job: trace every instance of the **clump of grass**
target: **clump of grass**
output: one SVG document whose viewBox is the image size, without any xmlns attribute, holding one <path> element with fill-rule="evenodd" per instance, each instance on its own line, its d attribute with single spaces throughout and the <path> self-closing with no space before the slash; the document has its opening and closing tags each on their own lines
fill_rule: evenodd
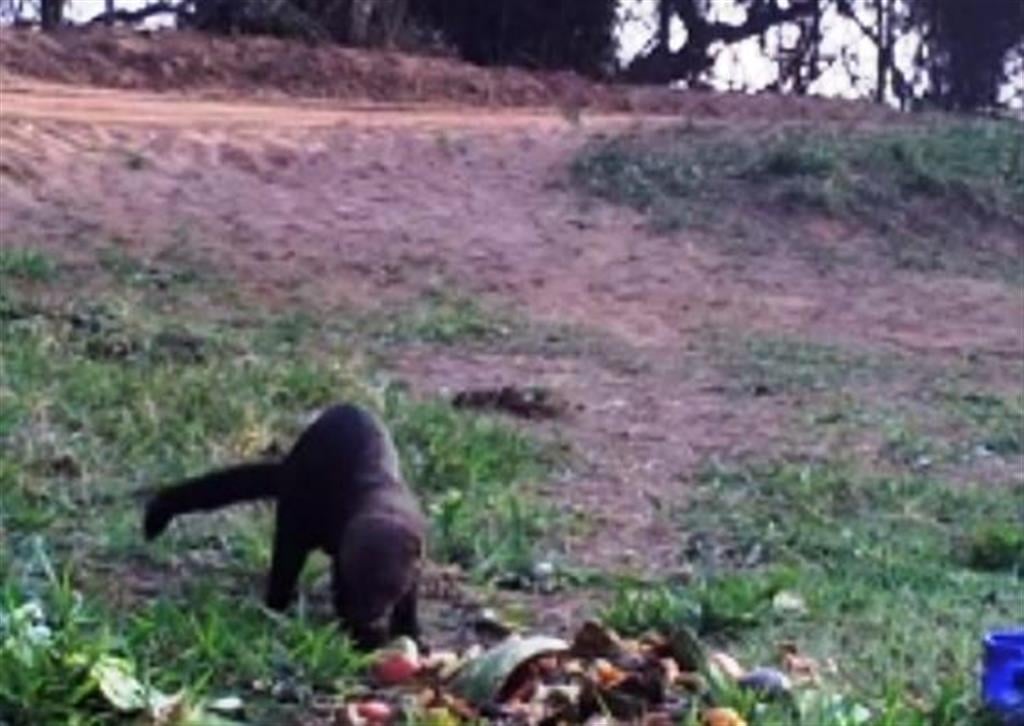
<svg viewBox="0 0 1024 726">
<path fill-rule="evenodd" d="M 0 278 L 7 277 L 22 280 L 38 282 L 51 280 L 57 273 L 58 267 L 52 258 L 40 251 L 32 249 L 0 246 Z"/>
<path fill-rule="evenodd" d="M 896 182 L 901 190 L 912 195 L 938 196 L 952 200 L 963 200 L 978 206 L 981 211 L 1021 219 L 1021 204 L 1024 200 L 1024 142 L 1018 128 L 1011 124 L 976 122 L 965 122 L 931 126 L 917 133 L 891 132 L 879 135 L 876 141 L 863 147 L 857 160 L 864 170 L 879 169 Z"/>
<path fill-rule="evenodd" d="M 97 718 L 102 711 L 102 705 L 88 684 L 88 668 L 101 656 L 114 650 L 114 644 L 105 625 L 85 610 L 66 580 L 55 581 L 44 603 L 24 597 L 5 578 L 5 586 L 0 594 L 0 717 L 13 724 L 82 722 L 90 716 Z"/>
<path fill-rule="evenodd" d="M 796 211 L 832 215 L 872 228 L 878 238 L 877 251 L 895 265 L 951 269 L 981 276 L 995 272 L 1018 281 L 1023 273 L 1019 245 L 980 246 L 973 243 L 979 236 L 964 234 L 965 221 L 978 230 L 996 221 L 1019 233 L 1024 223 L 1024 140 L 1014 126 L 1005 122 L 957 122 L 844 134 L 807 130 L 737 137 L 734 133 L 681 130 L 648 138 L 626 137 L 594 144 L 575 161 L 570 172 L 577 186 L 591 194 L 647 212 L 655 227 L 708 226 L 722 238 L 736 238 L 730 220 L 757 218 L 741 236 L 753 236 L 762 247 L 772 237 L 766 226 L 774 216 Z M 956 237 L 948 233 L 950 214 L 957 214 Z M 792 230 L 783 227 L 777 236 L 792 239 Z M 821 258 L 823 250 L 797 248 Z"/>
<path fill-rule="evenodd" d="M 869 353 L 836 345 L 786 336 L 754 334 L 739 340 L 720 339 L 711 343 L 722 370 L 735 385 L 744 392 L 764 395 L 833 390 L 863 381 L 891 377 L 896 363 L 876 353 Z"/>
<path fill-rule="evenodd" d="M 545 456 L 537 444 L 522 433 L 488 417 L 467 415 L 437 402 L 413 403 L 392 399 L 388 417 L 400 446 L 406 470 L 429 500 L 434 530 L 434 554 L 441 559 L 458 563 L 484 576 L 523 570 L 533 562 L 536 543 L 546 529 L 548 515 L 530 496 L 523 496 L 523 486 L 543 473 Z"/>
<path fill-rule="evenodd" d="M 144 259 L 129 253 L 115 245 L 100 248 L 96 255 L 99 266 L 111 275 L 118 284 L 147 289 L 165 290 L 181 286 L 194 286 L 211 279 L 210 266 L 192 257 L 183 250 L 188 248 L 177 242 L 149 259 Z"/>
<path fill-rule="evenodd" d="M 826 179 L 837 173 L 842 161 L 837 148 L 821 138 L 801 141 L 795 136 L 783 136 L 779 142 L 768 149 L 747 172 L 750 177 L 770 177 L 793 178 L 805 177 Z"/>
<path fill-rule="evenodd" d="M 993 453 L 1001 455 L 1017 455 L 1024 454 L 1024 393 L 1011 399 L 988 393 L 975 391 L 959 392 L 952 392 L 947 397 L 948 404 L 955 414 L 970 425 L 975 443 Z"/>
<path fill-rule="evenodd" d="M 382 338 L 395 343 L 418 342 L 448 345 L 498 342 L 521 330 L 524 324 L 511 315 L 486 306 L 472 297 L 440 291 L 434 291 L 397 309 L 370 316 L 364 324 Z"/>
<path fill-rule="evenodd" d="M 979 524 L 971 534 L 968 544 L 967 560 L 970 566 L 980 570 L 1003 571 L 1015 571 L 1024 575 L 1024 522 L 1009 523 L 1005 522 Z"/>
<path fill-rule="evenodd" d="M 700 636 L 723 636 L 734 635 L 745 629 L 756 627 L 772 617 L 772 599 L 797 581 L 797 575 L 786 568 L 775 568 L 748 575 L 727 574 L 701 579 L 688 585 L 632 587 L 617 588 L 611 603 L 603 610 L 602 619 L 618 631 L 631 635 L 639 635 L 645 632 L 672 632 L 681 626 L 689 627 Z"/>
<path fill-rule="evenodd" d="M 210 581 L 189 589 L 182 599 L 157 598 L 125 614 L 98 597 L 84 598 L 72 583 L 84 576 L 68 566 L 57 572 L 40 537 L 30 537 L 32 553 L 5 567 L 5 585 L 0 597 L 0 713 L 13 724 L 107 722 L 114 718 L 113 706 L 102 698 L 89 672 L 98 659 L 114 656 L 131 665 L 142 682 L 165 693 L 213 689 L 218 694 L 246 692 L 256 680 L 291 688 L 299 706 L 308 701 L 315 689 L 332 689 L 339 683 L 351 683 L 363 671 L 365 660 L 331 622 L 310 620 L 303 611 L 288 618 L 269 616 L 254 600 L 232 596 Z M 247 709 L 267 722 L 281 719 L 288 707 L 250 701 Z M 41 558 L 47 558 L 45 576 L 30 572 Z"/>
</svg>

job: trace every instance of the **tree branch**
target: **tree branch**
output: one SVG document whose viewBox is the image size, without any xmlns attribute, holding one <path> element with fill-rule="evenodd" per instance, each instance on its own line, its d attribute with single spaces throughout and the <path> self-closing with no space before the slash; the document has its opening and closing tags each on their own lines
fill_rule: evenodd
<svg viewBox="0 0 1024 726">
<path fill-rule="evenodd" d="M 801 19 L 818 12 L 820 0 L 794 0 L 786 7 L 780 7 L 778 0 L 759 0 L 753 3 L 745 20 L 739 24 L 708 21 L 700 5 L 694 0 L 662 0 L 679 17 L 687 31 L 687 40 L 681 48 L 673 52 L 663 43 L 659 43 L 651 50 L 637 57 L 626 69 L 626 78 L 633 81 L 663 83 L 684 78 L 692 82 L 714 65 L 709 49 L 716 42 L 730 44 L 760 35 L 776 25 Z"/>
<path fill-rule="evenodd" d="M 172 13 L 179 16 L 187 4 L 183 2 L 175 4 L 162 0 L 135 10 L 127 10 L 121 9 L 110 12 L 105 11 L 87 21 L 88 25 L 116 22 L 131 24 L 137 23 L 152 16 L 164 13 Z"/>
<path fill-rule="evenodd" d="M 774 1 L 769 4 L 758 4 L 753 7 L 743 23 L 736 25 L 718 22 L 706 24 L 706 33 L 712 38 L 712 42 L 721 41 L 729 44 L 759 35 L 776 25 L 797 20 L 814 13 L 818 7 L 818 0 L 794 0 L 788 7 L 782 8 Z"/>
<path fill-rule="evenodd" d="M 851 0 L 837 0 L 836 8 L 841 15 L 850 19 L 867 38 L 873 42 L 876 46 L 880 44 L 880 36 L 875 33 L 865 22 L 860 19 L 852 5 Z"/>
</svg>

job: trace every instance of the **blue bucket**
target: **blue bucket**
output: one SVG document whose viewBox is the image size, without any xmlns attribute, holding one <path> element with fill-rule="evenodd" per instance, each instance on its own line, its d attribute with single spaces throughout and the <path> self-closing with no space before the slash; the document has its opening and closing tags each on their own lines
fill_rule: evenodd
<svg viewBox="0 0 1024 726">
<path fill-rule="evenodd" d="M 986 707 L 1004 723 L 1010 726 L 1024 726 L 1024 629 L 989 631 L 983 640 L 984 650 L 982 680 L 982 699 Z"/>
</svg>

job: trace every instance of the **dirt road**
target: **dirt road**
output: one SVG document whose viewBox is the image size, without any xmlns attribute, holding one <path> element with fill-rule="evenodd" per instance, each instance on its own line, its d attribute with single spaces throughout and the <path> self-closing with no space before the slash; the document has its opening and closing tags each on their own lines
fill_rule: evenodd
<svg viewBox="0 0 1024 726">
<path fill-rule="evenodd" d="M 212 100 L 206 97 L 73 86 L 17 77 L 5 72 L 0 78 L 0 119 L 50 121 L 111 125 L 156 126 L 182 128 L 224 127 L 262 129 L 313 129 L 348 125 L 425 130 L 463 129 L 563 129 L 569 121 L 563 113 L 551 108 L 513 108 L 485 111 L 471 106 L 363 103 L 296 99 L 259 100 L 251 99 Z M 670 123 L 679 117 L 671 114 L 631 114 L 603 112 L 586 116 L 587 126 L 607 130 L 643 123 Z"/>
</svg>

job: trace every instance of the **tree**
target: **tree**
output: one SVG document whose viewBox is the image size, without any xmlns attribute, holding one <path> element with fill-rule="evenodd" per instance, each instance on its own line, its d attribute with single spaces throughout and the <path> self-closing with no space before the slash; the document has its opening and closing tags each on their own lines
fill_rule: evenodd
<svg viewBox="0 0 1024 726">
<path fill-rule="evenodd" d="M 63 20 L 64 0 L 41 0 L 40 7 L 40 24 L 44 30 L 53 30 L 62 24 Z"/>
<path fill-rule="evenodd" d="M 615 69 L 615 35 L 617 0 L 418 0 L 412 8 L 419 21 L 437 29 L 465 60 L 484 65 L 513 65 L 544 69 L 571 69 L 592 76 L 607 76 Z"/>
<path fill-rule="evenodd" d="M 851 24 L 861 32 L 840 44 L 838 59 L 845 63 L 851 85 L 871 94 L 877 102 L 899 101 L 902 106 L 918 106 L 925 103 L 949 109 L 970 110 L 996 106 L 1007 77 L 1008 60 L 1015 51 L 1024 58 L 1024 0 L 730 0 L 658 0 L 654 15 L 657 25 L 650 46 L 626 66 L 625 77 L 635 82 L 656 83 L 682 81 L 693 87 L 708 82 L 718 53 L 724 46 L 750 39 L 758 40 L 763 56 L 776 62 L 776 79 L 766 84 L 766 89 L 805 94 L 835 57 L 825 58 L 821 47 L 846 33 L 841 24 Z M 875 47 L 873 69 L 858 53 L 865 40 Z M 720 19 L 721 10 L 740 11 L 741 19 L 727 22 Z M 910 60 L 904 52 L 898 59 L 897 47 L 916 49 Z M 672 37 L 672 22 L 682 25 L 680 37 Z M 865 70 L 873 76 L 865 84 Z M 671 43 L 683 38 L 678 48 Z"/>
<path fill-rule="evenodd" d="M 946 109 L 965 110 L 994 107 L 998 105 L 1000 86 L 1006 79 L 1006 61 L 1010 51 L 1024 44 L 1024 0 L 974 0 L 970 2 L 947 0 L 913 0 L 911 20 L 923 39 L 915 62 L 928 78 L 928 88 L 924 99 Z"/>
</svg>

